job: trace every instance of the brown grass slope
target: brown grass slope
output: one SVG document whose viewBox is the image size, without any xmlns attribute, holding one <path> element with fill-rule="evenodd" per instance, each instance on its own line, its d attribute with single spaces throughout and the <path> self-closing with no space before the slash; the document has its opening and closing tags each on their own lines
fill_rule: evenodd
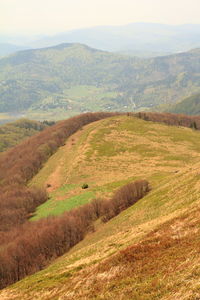
<svg viewBox="0 0 200 300">
<path fill-rule="evenodd" d="M 41 171 L 32 181 L 39 186 L 45 183 L 57 167 L 56 163 L 62 158 L 59 174 L 60 178 L 59 183 L 54 192 L 59 192 L 59 188 L 63 187 L 67 184 L 75 184 L 74 193 L 80 193 L 79 187 L 75 186 L 84 179 L 97 195 L 101 194 L 107 197 L 118 187 L 135 179 L 145 178 L 151 183 L 152 191 L 142 199 L 105 224 L 96 221 L 94 232 L 89 233 L 86 238 L 44 270 L 35 274 L 4 290 L 0 293 L 1 299 L 132 299 L 149 300 L 158 299 L 180 299 L 195 300 L 200 298 L 199 283 L 200 274 L 199 263 L 199 229 L 200 157 L 200 135 L 199 131 L 181 127 L 175 127 L 145 121 L 126 116 L 119 116 L 105 120 L 86 126 L 68 153 L 64 151 L 65 147 L 60 148 L 51 158 Z M 68 155 L 72 158 L 74 154 L 76 160 L 71 160 L 73 168 L 69 170 L 70 161 L 66 159 Z M 66 191 L 62 196 L 70 197 L 71 191 Z M 57 196 L 54 203 L 61 201 Z"/>
</svg>

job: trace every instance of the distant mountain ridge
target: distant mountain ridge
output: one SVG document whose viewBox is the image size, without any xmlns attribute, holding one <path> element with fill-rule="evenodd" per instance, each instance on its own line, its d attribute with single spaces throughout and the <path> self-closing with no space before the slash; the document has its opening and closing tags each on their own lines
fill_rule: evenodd
<svg viewBox="0 0 200 300">
<path fill-rule="evenodd" d="M 114 52 L 125 51 L 137 51 L 138 56 L 140 52 L 156 52 L 165 54 L 166 53 L 170 53 L 187 51 L 193 48 L 200 47 L 200 24 L 171 25 L 152 23 L 129 23 L 131 24 L 120 26 L 100 26 L 96 27 L 73 30 L 42 38 L 31 43 L 31 47 L 45 47 L 63 43 L 81 43 L 86 44 L 91 47 Z"/>
<path fill-rule="evenodd" d="M 0 57 L 6 56 L 18 51 L 20 51 L 28 48 L 29 47 L 25 47 L 11 44 L 7 43 L 0 43 Z"/>
<path fill-rule="evenodd" d="M 173 53 L 184 52 L 194 48 L 200 47 L 200 24 L 194 24 L 172 25 L 153 23 L 130 23 L 130 24 L 118 26 L 101 26 L 71 30 L 51 35 L 35 35 L 30 36 L 18 35 L 12 35 L 8 36 L 4 35 L 0 35 L 0 43 L 9 43 L 19 45 L 24 45 L 28 48 L 40 48 L 49 47 L 63 43 L 79 43 L 86 44 L 91 47 L 107 51 L 127 53 L 133 53 L 137 56 L 147 56 L 149 57 L 159 55 L 166 55 L 166 53 Z"/>
<path fill-rule="evenodd" d="M 146 59 L 124 56 L 96 49 L 80 44 L 71 44 L 67 43 L 48 48 L 22 51 L 0 60 L 0 112 L 30 111 L 41 111 L 46 112 L 50 110 L 64 111 L 68 114 L 73 114 L 86 111 L 109 110 L 120 110 L 120 111 L 149 109 L 160 104 L 170 103 L 174 103 L 180 99 L 195 93 L 200 92 L 200 49 L 196 49 L 188 52 L 161 57 Z"/>
</svg>

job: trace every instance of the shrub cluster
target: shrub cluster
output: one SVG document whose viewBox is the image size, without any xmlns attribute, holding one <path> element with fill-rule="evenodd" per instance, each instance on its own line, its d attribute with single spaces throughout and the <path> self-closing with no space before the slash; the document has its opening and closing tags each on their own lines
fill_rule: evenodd
<svg viewBox="0 0 200 300">
<path fill-rule="evenodd" d="M 27 222 L 24 224 L 5 234 L 4 239 L 5 246 L 0 249 L 0 289 L 10 284 L 19 280 L 27 275 L 42 269 L 45 266 L 53 259 L 63 254 L 77 243 L 82 240 L 87 232 L 93 228 L 93 222 L 101 217 L 104 222 L 106 222 L 117 215 L 122 211 L 133 204 L 144 196 L 149 190 L 149 183 L 145 180 L 140 180 L 129 184 L 119 189 L 110 200 L 96 199 L 89 203 L 65 213 L 59 217 L 51 217 L 35 222 Z"/>
<path fill-rule="evenodd" d="M 122 211 L 126 209 L 135 203 L 145 195 L 150 189 L 149 183 L 145 180 L 139 180 L 132 183 L 130 183 L 124 186 L 117 191 L 111 199 L 107 201 L 103 201 L 102 206 L 103 211 L 102 215 L 102 220 L 105 222 L 109 221 L 109 220 L 117 215 Z"/>
</svg>

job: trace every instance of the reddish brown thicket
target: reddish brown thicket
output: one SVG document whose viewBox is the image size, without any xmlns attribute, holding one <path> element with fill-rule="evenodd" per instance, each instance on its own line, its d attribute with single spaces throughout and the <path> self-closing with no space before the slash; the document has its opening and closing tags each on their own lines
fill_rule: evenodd
<svg viewBox="0 0 200 300">
<path fill-rule="evenodd" d="M 98 120 L 116 115 L 118 113 L 86 113 L 57 123 L 57 124 L 30 138 L 13 148 L 7 151 L 0 156 L 0 232 L 11 229 L 13 225 L 21 224 L 25 221 L 30 213 L 34 211 L 36 207 L 47 200 L 47 196 L 46 192 L 39 189 L 28 189 L 25 184 L 35 175 L 45 162 L 56 150 L 60 146 L 64 143 L 67 138 L 85 125 Z"/>
<path fill-rule="evenodd" d="M 148 182 L 145 180 L 140 180 L 129 184 L 119 189 L 110 200 L 98 200 L 96 199 L 91 202 L 64 214 L 59 217 L 51 217 L 35 222 L 27 222 L 11 231 L 4 234 L 4 245 L 0 250 L 0 287 L 2 288 L 10 284 L 19 280 L 27 275 L 42 269 L 45 266 L 53 259 L 61 255 L 67 251 L 77 243 L 82 240 L 87 232 L 92 229 L 94 221 L 101 217 L 102 217 L 103 221 L 107 221 L 115 216 L 125 209 L 133 204 L 140 199 L 150 190 Z"/>
<path fill-rule="evenodd" d="M 45 190 L 37 188 L 38 189 L 29 188 L 22 186 L 9 186 L 11 190 L 8 190 L 4 192 L 1 191 L 0 212 L 0 245 L 1 243 L 1 232 L 10 230 L 14 226 L 18 224 L 22 224 L 28 217 L 30 213 L 34 212 L 35 208 L 47 200 L 48 196 Z"/>
<path fill-rule="evenodd" d="M 142 119 L 147 121 L 158 122 L 164 123 L 168 125 L 178 126 L 182 126 L 191 128 L 199 130 L 200 128 L 200 116 L 190 116 L 182 114 L 161 113 L 151 112 L 138 112 L 140 113 L 135 113 L 133 114 L 134 116 Z"/>
<path fill-rule="evenodd" d="M 145 195 L 150 189 L 150 187 L 148 181 L 144 180 L 139 180 L 134 182 L 126 185 L 119 189 L 111 199 L 103 202 L 103 215 L 102 219 L 105 223 L 106 222 L 112 218 L 117 215 L 122 211 L 126 209 L 135 203 Z"/>
</svg>

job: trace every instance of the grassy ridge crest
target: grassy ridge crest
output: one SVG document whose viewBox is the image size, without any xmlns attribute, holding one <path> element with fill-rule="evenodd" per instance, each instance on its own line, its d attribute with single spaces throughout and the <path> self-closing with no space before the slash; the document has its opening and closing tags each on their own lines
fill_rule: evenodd
<svg viewBox="0 0 200 300">
<path fill-rule="evenodd" d="M 94 225 L 94 232 L 88 234 L 85 239 L 72 248 L 68 253 L 61 257 L 46 269 L 21 281 L 1 292 L 2 299 L 51 299 L 62 297 L 69 299 L 112 299 L 116 297 L 124 299 L 161 299 L 176 296 L 180 299 L 191 299 L 191 292 L 198 298 L 198 286 L 195 280 L 199 278 L 199 271 L 196 267 L 198 259 L 196 250 L 192 248 L 192 242 L 198 247 L 199 220 L 198 215 L 200 185 L 199 168 L 200 134 L 198 130 L 179 126 L 173 126 L 167 125 L 172 121 L 176 120 L 174 115 L 167 122 L 166 115 L 160 115 L 159 121 L 167 124 L 152 122 L 156 115 L 149 115 L 148 121 L 128 115 L 113 117 L 88 125 L 77 134 L 73 135 L 48 161 L 33 180 L 34 185 L 43 186 L 51 182 L 50 196 L 54 195 L 50 202 L 66 201 L 66 209 L 71 200 L 82 193 L 81 186 L 83 182 L 89 183 L 89 192 L 94 192 L 97 197 L 101 195 L 106 198 L 110 197 L 118 187 L 137 179 L 145 178 L 151 183 L 152 191 L 134 205 L 125 210 L 107 223 L 101 224 L 98 220 Z M 179 116 L 178 121 L 182 120 L 189 125 L 190 119 Z M 53 186 L 55 173 L 59 181 Z M 190 279 L 190 288 L 184 283 Z M 174 259 L 182 265 L 175 264 Z M 142 263 L 145 259 L 146 265 Z M 182 283 L 181 278 L 185 279 Z"/>
</svg>

